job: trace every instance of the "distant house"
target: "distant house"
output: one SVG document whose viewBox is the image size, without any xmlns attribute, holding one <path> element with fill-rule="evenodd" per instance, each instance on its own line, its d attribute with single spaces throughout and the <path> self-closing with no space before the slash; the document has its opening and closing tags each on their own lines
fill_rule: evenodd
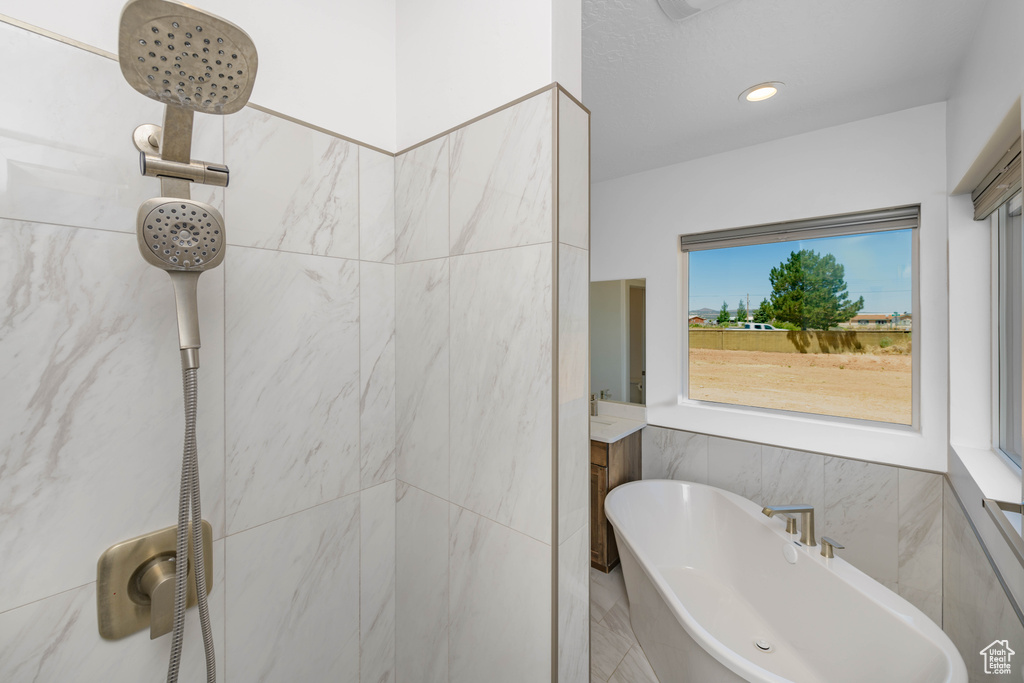
<svg viewBox="0 0 1024 683">
<path fill-rule="evenodd" d="M 884 324 L 890 324 L 892 321 L 892 317 L 887 315 L 875 314 L 860 314 L 850 319 L 849 323 L 859 326 L 866 326 Z"/>
<path fill-rule="evenodd" d="M 882 314 L 860 314 L 851 318 L 848 322 L 842 323 L 838 326 L 848 329 L 893 329 L 895 320 L 895 327 L 898 329 L 909 330 L 912 326 L 912 315 L 906 313 L 897 316 Z"/>
<path fill-rule="evenodd" d="M 706 319 L 698 315 L 690 315 L 688 320 L 689 324 L 703 324 L 707 322 Z"/>
<path fill-rule="evenodd" d="M 690 310 L 688 315 L 696 315 L 705 319 L 706 320 L 716 319 L 719 312 L 718 310 L 708 308 L 704 307 L 696 310 Z"/>
</svg>

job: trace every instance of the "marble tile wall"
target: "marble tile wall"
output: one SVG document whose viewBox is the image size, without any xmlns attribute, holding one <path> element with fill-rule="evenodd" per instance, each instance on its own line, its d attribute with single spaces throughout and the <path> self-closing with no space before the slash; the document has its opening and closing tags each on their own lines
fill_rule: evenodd
<svg viewBox="0 0 1024 683">
<path fill-rule="evenodd" d="M 449 181 L 449 237 L 451 254 L 465 254 L 517 246 L 550 242 L 552 237 L 552 198 L 554 190 L 552 180 L 552 123 L 554 98 L 549 92 L 500 111 L 450 134 Z"/>
<path fill-rule="evenodd" d="M 586 411 L 588 258 L 586 215 L 569 217 L 569 211 L 586 211 L 586 201 L 568 202 L 564 219 L 575 227 L 574 244 L 563 244 L 556 229 L 563 219 L 555 189 L 556 159 L 575 180 L 588 177 L 587 113 L 574 119 L 575 146 L 555 148 L 556 93 L 550 89 L 398 156 L 395 163 L 396 279 L 396 448 L 399 504 L 397 515 L 397 682 L 550 681 L 555 657 L 563 682 L 587 681 L 587 473 L 588 415 Z M 552 612 L 558 609 L 558 641 L 553 642 Z M 557 465 L 559 517 L 552 499 Z M 551 601 L 557 574 L 557 606 Z"/>
<path fill-rule="evenodd" d="M 816 532 L 819 538 L 826 534 L 847 546 L 839 555 L 908 600 L 939 624 L 943 624 L 943 538 L 942 475 L 858 461 L 651 426 L 643 431 L 643 478 L 667 478 L 710 484 L 739 494 L 762 505 L 808 503 L 816 508 Z"/>
<path fill-rule="evenodd" d="M 449 138 L 445 136 L 397 156 L 394 165 L 395 193 L 395 246 L 397 264 L 437 258 L 446 258 L 449 254 Z"/>
<path fill-rule="evenodd" d="M 586 366 L 588 114 L 562 95 L 550 90 L 396 158 L 252 109 L 227 118 L 197 117 L 193 157 L 230 164 L 230 189 L 194 188 L 193 197 L 223 210 L 230 249 L 223 266 L 200 279 L 202 354 L 199 437 L 205 516 L 214 526 L 216 562 L 211 600 L 221 680 L 476 681 L 495 672 L 511 681 L 550 677 L 555 655 L 565 681 L 586 681 Z M 115 62 L 0 22 L 0 55 L 29 65 L 0 75 L 6 91 L 38 93 L 1 112 L 0 273 L 10 302 L 0 332 L 3 381 L 3 450 L 0 456 L 0 551 L 7 557 L 0 586 L 0 680 L 74 678 L 134 681 L 161 674 L 168 640 L 149 641 L 144 632 L 117 642 L 101 641 L 95 627 L 95 560 L 108 545 L 173 523 L 180 454 L 180 390 L 172 295 L 165 276 L 139 258 L 133 232 L 137 205 L 158 192 L 157 182 L 139 176 L 130 132 L 140 123 L 161 121 L 162 108 L 126 87 Z M 183 670 L 198 678 L 203 655 L 191 613 Z M 558 460 L 560 516 L 554 519 L 552 443 L 571 457 Z M 558 575 L 559 641 L 552 641 L 552 580 Z M 39 90 L 74 73 L 70 91 Z M 515 668 L 505 665 L 508 652 L 530 652 Z M 559 107 L 568 113 L 556 136 L 553 129 Z M 553 326 L 565 341 L 556 360 Z M 560 420 L 552 421 L 555 377 Z M 567 196 L 555 197 L 555 168 Z M 555 301 L 568 315 L 554 323 Z"/>
<path fill-rule="evenodd" d="M 981 683 L 993 677 L 985 673 L 981 651 L 995 640 L 1008 640 L 1010 648 L 1016 652 L 1024 652 L 1024 630 L 960 504 L 948 482 L 944 482 L 940 494 L 944 512 L 942 531 L 943 555 L 942 596 L 945 632 L 957 647 L 966 665 L 971 683 Z M 1011 658 L 1014 676 L 1020 678 L 1020 666 Z"/>
<path fill-rule="evenodd" d="M 228 533 L 239 532 L 359 490 L 359 264 L 355 261 L 240 247 L 226 254 L 226 371 L 225 375 Z"/>
<path fill-rule="evenodd" d="M 210 595 L 220 680 L 336 680 L 384 683 L 396 680 L 396 498 L 396 267 L 394 158 L 248 108 L 234 117 L 197 116 L 193 157 L 229 163 L 233 177 L 229 189 L 194 188 L 193 197 L 223 208 L 230 247 L 223 266 L 202 276 L 199 283 L 202 336 L 198 431 L 204 514 L 214 527 L 214 592 Z M 0 58 L 25 66 L 0 72 L 4 92 L 30 93 L 0 111 L 0 276 L 8 302 L 0 329 L 3 420 L 0 424 L 0 579 L 0 680 L 101 680 L 114 682 L 154 679 L 165 669 L 170 639 L 150 641 L 145 631 L 114 643 L 100 640 L 96 627 L 95 561 L 109 545 L 175 523 L 181 443 L 181 394 L 173 299 L 166 275 L 142 262 L 134 239 L 135 213 L 140 202 L 159 193 L 157 180 L 140 177 L 130 134 L 139 123 L 160 123 L 163 108 L 127 87 L 115 62 L 0 22 Z M 183 680 L 201 678 L 202 646 L 193 610 L 186 635 Z"/>
<path fill-rule="evenodd" d="M 224 117 L 225 161 L 231 169 L 230 191 L 226 192 L 226 208 L 234 227 L 228 234 L 229 244 L 359 260 L 359 165 L 357 145 L 247 107 L 236 115 Z"/>
<path fill-rule="evenodd" d="M 396 418 L 397 430 L 396 441 L 397 473 L 400 480 L 446 500 L 449 493 L 450 410 L 449 401 L 450 389 L 449 313 L 450 291 L 448 258 L 397 265 L 396 271 Z"/>
<path fill-rule="evenodd" d="M 552 542 L 551 444 L 552 440 L 552 244 L 540 244 L 451 258 L 451 355 L 458 362 L 452 364 L 450 404 L 452 416 L 450 457 L 450 501 L 548 544 Z"/>
<path fill-rule="evenodd" d="M 548 680 L 551 675 L 551 580 L 552 546 L 454 504 L 449 504 L 449 654 L 450 680 L 465 683 L 484 681 L 495 683 L 516 683 Z"/>
</svg>

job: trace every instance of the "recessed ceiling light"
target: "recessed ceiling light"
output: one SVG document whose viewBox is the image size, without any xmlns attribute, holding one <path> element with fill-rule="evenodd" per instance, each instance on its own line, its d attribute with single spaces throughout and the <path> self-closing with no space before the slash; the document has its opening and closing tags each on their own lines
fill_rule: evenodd
<svg viewBox="0 0 1024 683">
<path fill-rule="evenodd" d="M 740 94 L 739 99 L 754 102 L 766 100 L 776 95 L 778 91 L 784 84 L 780 82 L 766 82 L 751 87 L 747 89 Z"/>
</svg>

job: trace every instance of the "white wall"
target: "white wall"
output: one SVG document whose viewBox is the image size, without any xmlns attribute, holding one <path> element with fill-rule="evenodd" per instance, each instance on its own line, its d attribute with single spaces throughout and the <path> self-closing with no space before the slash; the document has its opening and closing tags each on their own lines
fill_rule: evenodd
<svg viewBox="0 0 1024 683">
<path fill-rule="evenodd" d="M 958 446 L 990 450 L 992 438 L 992 283 L 991 274 L 992 232 L 989 221 L 973 221 L 973 207 L 968 193 L 996 162 L 1020 133 L 1020 123 L 1012 121 L 1012 112 L 1024 89 L 1024 62 L 1019 49 L 1020 26 L 1024 23 L 1024 4 L 1014 0 L 989 0 L 985 14 L 953 86 L 948 104 L 947 129 L 947 188 L 965 193 L 949 197 L 950 283 L 950 312 L 975 310 L 977 324 L 970 327 L 955 326 L 950 329 L 951 358 L 957 359 L 950 364 L 950 440 Z M 982 483 L 989 495 L 995 495 L 994 481 Z M 994 462 L 997 473 L 1005 471 Z"/>
<path fill-rule="evenodd" d="M 285 5 L 234 0 L 203 0 L 193 3 L 236 24 L 252 36 L 259 54 L 259 71 L 251 101 L 296 118 L 344 134 L 359 141 L 390 151 L 395 149 L 395 0 L 306 0 Z M 83 3 L 72 0 L 0 0 L 0 13 L 116 54 L 122 0 L 92 0 Z"/>
<path fill-rule="evenodd" d="M 397 12 L 397 67 L 398 149 L 404 149 L 557 80 L 578 98 L 581 86 L 581 3 L 577 0 L 522 0 L 510 3 L 480 2 L 476 0 L 439 0 L 427 3 L 414 0 L 399 0 Z"/>
<path fill-rule="evenodd" d="M 202 0 L 200 7 L 235 22 L 253 37 L 260 55 L 260 68 L 251 102 L 385 150 L 398 152 L 556 81 L 578 98 L 582 97 L 581 0 L 524 0 L 514 3 L 486 3 L 469 0 L 402 1 L 392 0 L 308 0 L 283 6 L 236 0 Z M 122 0 L 95 0 L 85 3 L 69 0 L 0 0 L 0 13 L 115 54 Z"/>
<path fill-rule="evenodd" d="M 552 81 L 556 81 L 579 100 L 582 100 L 582 0 L 551 0 L 553 15 L 552 46 Z"/>
<path fill-rule="evenodd" d="M 1018 0 L 988 0 L 986 10 L 958 74 L 952 85 L 948 102 L 947 149 L 947 187 L 951 192 L 964 178 L 1015 101 L 1024 90 L 1024 61 L 1020 49 L 1021 27 L 1024 23 L 1024 4 Z M 994 157 L 984 165 L 985 171 L 995 163 L 1016 136 L 1013 136 L 1001 150 L 993 150 Z"/>
<path fill-rule="evenodd" d="M 1020 51 L 1021 26 L 1024 22 L 1024 4 L 1016 0 L 989 0 L 984 16 L 951 89 L 947 120 L 947 189 L 958 194 L 948 197 L 949 267 L 949 308 L 952 320 L 962 311 L 973 311 L 971 326 L 954 325 L 949 328 L 950 378 L 950 441 L 949 458 L 950 488 L 946 489 L 945 555 L 956 558 L 944 575 L 946 630 L 969 662 L 977 648 L 979 625 L 1004 622 L 1010 634 L 1018 625 L 992 566 L 1019 605 L 1024 599 L 1024 571 L 979 501 L 984 497 L 1010 501 L 1021 500 L 1021 470 L 993 447 L 993 362 L 996 356 L 993 282 L 994 252 L 992 220 L 974 221 L 969 193 L 1021 132 L 1020 99 L 1024 90 L 1024 63 Z M 972 541 L 960 512 L 969 518 L 982 547 Z M 959 600 L 957 596 L 970 596 L 971 600 Z"/>
<path fill-rule="evenodd" d="M 775 141 L 594 185 L 592 193 L 592 281 L 647 277 L 648 419 L 652 424 L 735 438 L 758 434 L 758 440 L 772 445 L 939 471 L 946 470 L 947 322 L 945 161 L 945 104 L 939 103 Z M 922 207 L 920 288 L 921 309 L 915 322 L 920 341 L 921 431 L 868 427 L 811 418 L 771 416 L 755 411 L 681 403 L 681 317 L 687 310 L 680 297 L 680 263 L 676 236 L 682 234 L 917 203 Z"/>
</svg>

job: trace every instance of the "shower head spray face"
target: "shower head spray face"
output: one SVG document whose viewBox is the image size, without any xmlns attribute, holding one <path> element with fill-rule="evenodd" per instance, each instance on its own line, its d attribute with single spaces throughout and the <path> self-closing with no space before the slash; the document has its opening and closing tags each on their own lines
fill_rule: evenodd
<svg viewBox="0 0 1024 683">
<path fill-rule="evenodd" d="M 149 263 L 165 270 L 175 272 L 201 272 L 216 267 L 224 258 L 225 244 L 224 223 L 220 213 L 213 207 L 204 203 L 190 200 L 165 198 L 154 198 L 143 203 L 138 212 L 137 234 L 140 251 Z"/>
<path fill-rule="evenodd" d="M 122 10 L 119 34 L 119 59 L 122 72 L 129 84 L 142 94 L 166 104 L 208 114 L 229 114 L 240 110 L 250 98 L 257 69 L 257 53 L 251 38 L 235 24 L 187 5 L 169 0 L 131 0 Z"/>
</svg>

